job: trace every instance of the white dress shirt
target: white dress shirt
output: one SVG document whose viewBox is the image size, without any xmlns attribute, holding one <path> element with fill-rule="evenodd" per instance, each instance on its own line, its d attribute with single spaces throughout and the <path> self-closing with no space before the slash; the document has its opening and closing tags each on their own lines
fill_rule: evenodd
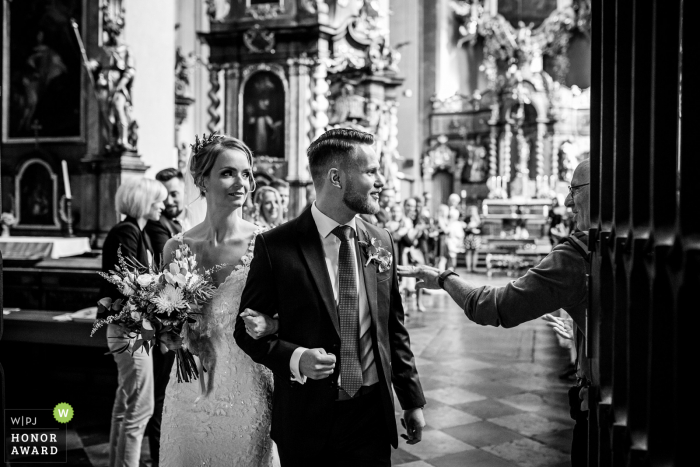
<svg viewBox="0 0 700 467">
<path fill-rule="evenodd" d="M 314 202 L 311 208 L 311 213 L 318 230 L 323 247 L 326 266 L 332 286 L 336 305 L 338 304 L 339 284 L 338 263 L 341 240 L 331 232 L 340 224 L 324 214 L 319 210 Z M 361 269 L 362 265 L 356 264 L 356 280 L 358 295 L 360 332 L 358 337 L 363 336 L 371 326 L 371 317 L 364 282 L 361 278 L 363 273 Z M 302 353 L 308 349 L 304 347 L 299 347 L 294 351 L 290 360 L 290 369 L 293 376 L 292 379 L 304 384 L 307 376 L 300 374 L 299 363 Z M 374 360 L 369 367 L 363 373 L 363 385 L 367 386 L 378 382 L 378 376 Z M 351 227 L 357 235 L 356 219 L 352 218 L 346 225 Z M 350 242 L 350 247 L 353 254 L 352 258 L 356 261 L 355 242 Z M 338 384 L 342 386 L 339 378 Z M 360 352 L 364 351 L 360 347 Z"/>
</svg>

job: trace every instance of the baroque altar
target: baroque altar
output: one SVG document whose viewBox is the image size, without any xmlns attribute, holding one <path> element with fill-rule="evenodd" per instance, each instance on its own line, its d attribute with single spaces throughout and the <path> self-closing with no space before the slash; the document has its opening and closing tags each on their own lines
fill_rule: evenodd
<svg viewBox="0 0 700 467">
<path fill-rule="evenodd" d="M 305 151 L 315 138 L 331 127 L 354 127 L 376 134 L 378 148 L 389 184 L 397 184 L 398 169 L 396 91 L 403 81 L 398 68 L 400 53 L 389 46 L 389 1 L 349 0 L 320 1 L 316 0 L 231 0 L 227 2 L 210 2 L 210 31 L 202 35 L 210 47 L 209 61 L 211 90 L 208 111 L 211 116 L 209 130 L 219 129 L 243 139 L 255 153 L 256 177 L 262 184 L 274 178 L 285 178 L 291 183 L 290 213 L 298 214 L 306 203 L 306 188 L 312 184 Z M 225 92 L 223 102 L 218 92 L 222 87 Z"/>
<path fill-rule="evenodd" d="M 589 150 L 590 88 L 582 89 L 571 81 L 589 72 L 570 60 L 570 47 L 587 47 L 590 28 L 590 2 L 586 0 L 535 2 L 522 1 L 521 10 L 513 9 L 512 3 L 493 0 L 463 0 L 449 2 L 459 35 L 457 45 L 469 54 L 470 94 L 459 93 L 449 96 L 434 96 L 429 129 L 429 144 L 423 158 L 422 171 L 426 191 L 446 192 L 465 193 L 469 203 L 480 203 L 485 199 L 551 199 L 562 195 L 576 165 L 587 156 Z"/>
</svg>

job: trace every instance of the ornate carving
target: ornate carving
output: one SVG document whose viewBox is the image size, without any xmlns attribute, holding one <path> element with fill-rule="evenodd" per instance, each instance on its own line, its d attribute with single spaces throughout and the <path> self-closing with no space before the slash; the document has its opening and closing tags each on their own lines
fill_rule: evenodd
<svg viewBox="0 0 700 467">
<path fill-rule="evenodd" d="M 492 85 L 496 83 L 498 76 L 497 62 L 502 61 L 508 66 L 514 65 L 518 68 L 531 67 L 534 73 L 542 69 L 542 55 L 550 55 L 554 60 L 555 78 L 562 83 L 568 71 L 567 51 L 570 38 L 577 32 L 588 34 L 590 29 L 590 0 L 575 1 L 573 6 L 556 10 L 537 28 L 520 22 L 517 28 L 499 14 L 492 16 L 486 11 L 479 0 L 456 0 L 451 2 L 451 6 L 456 16 L 463 20 L 458 32 L 462 35 L 458 45 L 467 42 L 474 45 L 479 37 L 484 38 L 484 71 Z"/>
<path fill-rule="evenodd" d="M 445 170 L 449 172 L 453 172 L 455 166 L 456 152 L 447 145 L 448 140 L 447 136 L 441 135 L 437 139 L 437 144 L 431 148 L 423 158 L 423 168 L 424 172 L 428 169 L 431 173 L 438 170 Z"/>
<path fill-rule="evenodd" d="M 312 14 L 319 13 L 329 13 L 329 7 L 327 3 L 323 0 L 301 0 L 301 7 L 307 12 Z"/>
<path fill-rule="evenodd" d="M 274 18 L 284 13 L 283 0 L 278 1 L 280 2 L 275 2 L 251 5 L 248 3 L 245 11 L 247 15 L 252 17 L 257 20 L 265 20 Z"/>
<path fill-rule="evenodd" d="M 275 45 L 275 33 L 262 28 L 259 24 L 255 24 L 254 26 L 246 31 L 243 36 L 244 42 L 247 48 L 253 53 L 275 53 L 274 47 Z"/>
<path fill-rule="evenodd" d="M 206 7 L 206 13 L 208 17 L 210 22 L 218 21 L 227 16 L 230 10 L 230 4 L 229 0 L 204 0 Z"/>
</svg>

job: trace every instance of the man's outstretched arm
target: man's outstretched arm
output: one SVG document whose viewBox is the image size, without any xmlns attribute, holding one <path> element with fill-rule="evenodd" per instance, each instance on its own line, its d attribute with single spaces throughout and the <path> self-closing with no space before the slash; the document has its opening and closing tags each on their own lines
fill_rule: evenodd
<svg viewBox="0 0 700 467">
<path fill-rule="evenodd" d="M 475 286 L 455 275 L 448 276 L 444 282 L 444 287 L 454 301 L 463 308 L 468 318 L 478 324 L 495 326 L 512 327 L 553 312 L 561 308 L 571 308 L 587 300 L 587 274 L 585 262 L 573 248 L 558 247 L 524 275 L 502 287 Z M 405 277 L 415 277 L 421 280 L 415 287 L 420 288 L 439 289 L 438 278 L 442 271 L 423 265 L 415 267 L 399 267 L 399 274 Z M 573 316 L 574 319 L 580 321 L 581 317 Z"/>
</svg>

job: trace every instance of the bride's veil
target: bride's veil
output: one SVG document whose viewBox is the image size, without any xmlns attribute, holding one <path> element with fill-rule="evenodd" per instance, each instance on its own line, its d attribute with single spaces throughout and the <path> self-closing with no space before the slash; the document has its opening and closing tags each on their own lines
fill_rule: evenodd
<svg viewBox="0 0 700 467">
<path fill-rule="evenodd" d="M 191 154 L 184 174 L 185 186 L 184 194 L 185 204 L 185 210 L 182 223 L 183 227 L 183 231 L 189 230 L 204 221 L 207 211 L 207 206 L 205 198 L 201 196 L 200 190 L 195 184 L 190 168 L 194 154 Z"/>
</svg>

